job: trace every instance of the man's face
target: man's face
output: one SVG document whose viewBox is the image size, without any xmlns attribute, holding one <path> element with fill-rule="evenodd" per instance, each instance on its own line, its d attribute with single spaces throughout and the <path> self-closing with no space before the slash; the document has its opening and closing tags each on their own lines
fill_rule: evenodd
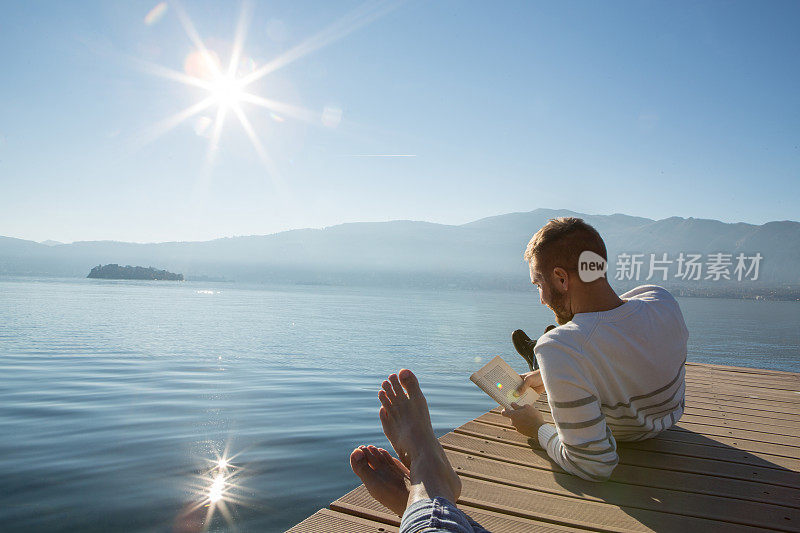
<svg viewBox="0 0 800 533">
<path fill-rule="evenodd" d="M 542 273 L 535 257 L 530 260 L 530 270 L 531 282 L 539 288 L 540 302 L 550 308 L 554 313 L 558 324 L 562 325 L 572 320 L 574 315 L 569 308 L 567 293 L 561 290 L 559 286 L 554 282 L 554 273 L 551 271 L 546 273 Z"/>
</svg>

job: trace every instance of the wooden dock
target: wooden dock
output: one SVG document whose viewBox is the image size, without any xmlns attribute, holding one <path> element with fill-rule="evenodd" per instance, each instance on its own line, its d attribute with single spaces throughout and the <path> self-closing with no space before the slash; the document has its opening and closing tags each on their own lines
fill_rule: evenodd
<svg viewBox="0 0 800 533">
<path fill-rule="evenodd" d="M 609 481 L 602 483 L 587 482 L 564 472 L 539 449 L 535 449 L 495 409 L 443 436 L 440 440 L 464 485 L 458 506 L 491 532 L 540 533 L 575 531 L 689 531 L 728 532 L 765 530 L 800 531 L 800 373 L 687 363 L 686 376 L 686 410 L 676 427 L 649 441 L 619 445 L 620 461 Z M 295 533 L 369 533 L 398 531 L 399 518 L 372 499 L 362 484 L 288 531 Z M 546 401 L 537 405 L 549 417 Z"/>
</svg>

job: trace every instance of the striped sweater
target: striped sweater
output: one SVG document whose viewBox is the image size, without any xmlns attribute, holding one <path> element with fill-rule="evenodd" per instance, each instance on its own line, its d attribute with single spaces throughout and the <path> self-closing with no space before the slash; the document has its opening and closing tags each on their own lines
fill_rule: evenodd
<svg viewBox="0 0 800 533">
<path fill-rule="evenodd" d="M 642 440 L 652 437 L 676 423 L 684 411 L 684 364 L 686 360 L 688 332 L 677 301 L 664 288 L 650 285 L 638 287 L 620 296 L 626 303 L 609 311 L 576 314 L 571 321 L 548 332 L 537 340 L 535 351 L 555 424 L 544 424 L 539 428 L 538 439 L 551 458 L 567 471 L 587 480 L 602 481 L 607 479 L 618 462 L 616 442 Z"/>
</svg>

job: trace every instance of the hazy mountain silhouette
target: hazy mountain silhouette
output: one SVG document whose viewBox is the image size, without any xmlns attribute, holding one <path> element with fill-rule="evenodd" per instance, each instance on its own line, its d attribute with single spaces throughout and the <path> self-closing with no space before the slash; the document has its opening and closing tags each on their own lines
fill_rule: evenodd
<svg viewBox="0 0 800 533">
<path fill-rule="evenodd" d="M 587 215 L 564 210 L 538 209 L 530 212 L 493 216 L 458 226 L 410 221 L 344 224 L 321 229 L 300 229 L 268 235 L 225 238 L 201 242 L 175 242 L 140 244 L 109 241 L 78 242 L 53 246 L 0 236 L 0 274 L 84 277 L 92 266 L 109 263 L 157 265 L 172 271 L 184 272 L 188 279 L 201 276 L 231 279 L 236 281 L 386 285 L 445 287 L 451 286 L 501 288 L 528 286 L 527 267 L 522 258 L 524 248 L 533 233 L 549 219 L 556 216 L 580 216 L 599 230 L 607 244 L 612 270 L 618 253 L 669 253 L 671 258 L 679 253 L 762 253 L 759 282 L 748 282 L 751 287 L 799 287 L 800 281 L 800 223 L 793 221 L 771 222 L 761 225 L 675 217 L 659 220 L 623 215 Z M 723 287 L 724 283 L 683 282 L 687 286 Z M 623 288 L 636 282 L 614 282 L 614 287 Z M 674 280 L 658 281 L 662 285 L 679 286 Z"/>
</svg>

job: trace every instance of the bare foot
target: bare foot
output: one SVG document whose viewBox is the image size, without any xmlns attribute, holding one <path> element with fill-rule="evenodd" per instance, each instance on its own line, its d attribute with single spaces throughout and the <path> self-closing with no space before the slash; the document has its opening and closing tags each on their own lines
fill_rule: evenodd
<svg viewBox="0 0 800 533">
<path fill-rule="evenodd" d="M 409 369 L 403 369 L 397 374 L 393 374 L 383 383 L 379 396 L 382 406 L 379 413 L 384 432 L 403 463 L 411 471 L 412 497 L 414 487 L 426 489 L 429 497 L 440 496 L 445 497 L 455 503 L 461 491 L 461 482 L 449 463 L 443 449 L 433 432 L 427 403 L 415 375 Z"/>
<path fill-rule="evenodd" d="M 356 475 L 360 478 L 371 495 L 379 502 L 399 516 L 403 515 L 407 505 L 411 483 L 408 469 L 398 460 L 390 455 L 386 450 L 372 446 L 361 446 L 351 452 L 350 461 L 351 467 Z"/>
</svg>

